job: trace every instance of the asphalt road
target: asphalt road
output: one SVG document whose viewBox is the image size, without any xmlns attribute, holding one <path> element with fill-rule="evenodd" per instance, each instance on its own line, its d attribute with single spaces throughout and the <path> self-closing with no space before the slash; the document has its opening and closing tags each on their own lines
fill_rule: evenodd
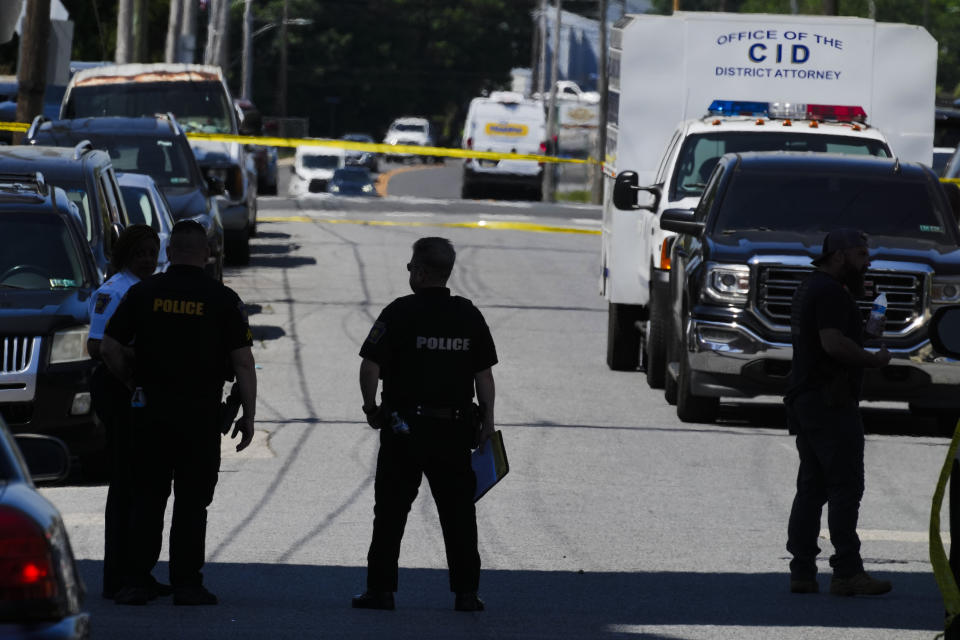
<svg viewBox="0 0 960 640">
<path fill-rule="evenodd" d="M 250 306 L 260 387 L 255 444 L 239 455 L 225 439 L 220 480 L 208 520 L 206 583 L 222 599 L 219 607 L 177 608 L 164 598 L 145 607 L 120 607 L 99 597 L 105 486 L 74 486 L 43 489 L 63 513 L 87 585 L 95 638 L 543 638 L 930 639 L 942 625 L 942 604 L 927 558 L 929 503 L 948 441 L 929 435 L 907 435 L 931 429 L 896 406 L 868 407 L 867 484 L 860 525 L 867 570 L 895 582 L 892 594 L 874 599 L 789 594 L 785 532 L 796 469 L 796 454 L 776 403 L 725 404 L 718 425 L 686 425 L 638 373 L 610 372 L 605 364 L 606 305 L 597 292 L 600 242 L 597 208 L 567 207 L 543 210 L 493 203 L 480 212 L 464 211 L 447 202 L 387 198 L 369 202 L 314 198 L 297 201 L 263 199 L 250 267 L 228 270 L 226 280 Z M 352 611 L 349 596 L 364 589 L 365 559 L 371 529 L 377 436 L 363 421 L 357 384 L 358 349 L 380 308 L 408 290 L 404 266 L 417 236 L 445 234 L 459 249 L 451 289 L 473 299 L 485 314 L 497 344 L 497 413 L 513 470 L 478 506 L 484 613 L 455 613 L 448 589 L 441 533 L 426 484 L 412 510 L 402 551 L 397 612 Z M 822 560 L 821 589 L 827 590 L 830 567 Z M 166 580 L 165 561 L 154 573 Z"/>
</svg>

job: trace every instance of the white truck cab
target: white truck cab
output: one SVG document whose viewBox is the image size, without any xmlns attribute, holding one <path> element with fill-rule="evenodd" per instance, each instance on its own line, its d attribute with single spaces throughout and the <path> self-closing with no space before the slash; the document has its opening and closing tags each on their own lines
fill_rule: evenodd
<svg viewBox="0 0 960 640">
<path fill-rule="evenodd" d="M 346 152 L 343 148 L 321 146 L 304 145 L 296 147 L 294 162 L 291 168 L 292 174 L 288 187 L 288 196 L 296 197 L 312 193 L 326 193 L 328 183 L 336 170 L 345 167 Z"/>
<path fill-rule="evenodd" d="M 607 363 L 613 370 L 645 369 L 650 386 L 663 387 L 665 372 L 666 289 L 671 232 L 660 230 L 660 215 L 668 209 L 694 209 L 715 163 L 725 152 L 793 150 L 868 154 L 931 163 L 937 44 L 923 28 L 857 18 L 752 14 L 675 13 L 671 16 L 630 15 L 615 23 L 611 39 L 607 144 L 604 161 L 605 189 L 603 212 L 600 291 L 608 301 Z M 634 172 L 639 199 L 633 210 L 618 210 L 612 203 L 613 178 L 625 172 Z"/>
</svg>

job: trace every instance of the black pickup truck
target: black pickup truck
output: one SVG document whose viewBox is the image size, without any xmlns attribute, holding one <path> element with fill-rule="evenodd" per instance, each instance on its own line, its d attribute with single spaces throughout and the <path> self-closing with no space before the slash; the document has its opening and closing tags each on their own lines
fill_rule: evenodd
<svg viewBox="0 0 960 640">
<path fill-rule="evenodd" d="M 661 218 L 661 228 L 679 233 L 671 251 L 671 311 L 665 395 L 684 422 L 713 422 L 716 418 L 720 398 L 784 394 L 791 365 L 790 306 L 797 285 L 813 270 L 812 259 L 819 254 L 827 231 L 839 227 L 860 228 L 870 236 L 871 266 L 865 278 L 866 293 L 859 303 L 866 317 L 873 297 L 884 291 L 888 300 L 888 323 L 881 339 L 894 356 L 888 366 L 864 372 L 864 399 L 908 402 L 913 410 L 955 418 L 960 411 L 960 364 L 934 353 L 927 334 L 928 322 L 939 308 L 960 302 L 960 234 L 953 210 L 935 174 L 927 167 L 894 159 L 811 153 L 770 152 L 727 154 L 717 164 L 696 210 L 667 210 Z M 630 190 L 627 177 L 615 188 Z"/>
</svg>

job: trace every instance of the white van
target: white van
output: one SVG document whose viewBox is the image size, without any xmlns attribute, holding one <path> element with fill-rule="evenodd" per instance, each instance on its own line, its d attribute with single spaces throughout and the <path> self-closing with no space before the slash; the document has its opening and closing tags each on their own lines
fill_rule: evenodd
<svg viewBox="0 0 960 640">
<path fill-rule="evenodd" d="M 468 107 L 461 147 L 468 150 L 526 154 L 542 154 L 546 152 L 546 118 L 543 104 L 539 101 L 526 99 L 518 92 L 493 92 L 487 97 L 474 98 Z M 532 160 L 494 160 L 470 158 L 464 161 L 461 197 L 465 199 L 479 197 L 492 186 L 518 186 L 526 189 L 534 200 L 542 200 L 542 164 Z"/>
<path fill-rule="evenodd" d="M 334 171 L 345 166 L 345 150 L 340 148 L 317 146 L 298 146 L 296 149 L 294 163 L 292 167 L 293 174 L 289 183 L 288 196 L 293 197 L 311 193 L 325 193 L 327 189 L 327 184 L 333 175 Z"/>
</svg>

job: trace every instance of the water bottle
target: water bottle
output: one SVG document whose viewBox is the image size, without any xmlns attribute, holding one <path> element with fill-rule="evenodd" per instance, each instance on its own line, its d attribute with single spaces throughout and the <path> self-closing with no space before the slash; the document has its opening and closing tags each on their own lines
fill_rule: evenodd
<svg viewBox="0 0 960 640">
<path fill-rule="evenodd" d="M 399 415 L 395 410 L 391 414 L 391 428 L 395 434 L 409 434 L 410 430 L 409 426 Z"/>
<path fill-rule="evenodd" d="M 865 331 L 869 336 L 876 337 L 880 337 L 882 333 L 887 306 L 887 301 L 885 293 L 880 293 L 875 299 L 872 304 L 870 313 L 865 326 Z"/>
<path fill-rule="evenodd" d="M 146 404 L 145 394 L 143 388 L 138 386 L 134 391 L 131 398 L 131 408 L 144 408 Z"/>
</svg>

